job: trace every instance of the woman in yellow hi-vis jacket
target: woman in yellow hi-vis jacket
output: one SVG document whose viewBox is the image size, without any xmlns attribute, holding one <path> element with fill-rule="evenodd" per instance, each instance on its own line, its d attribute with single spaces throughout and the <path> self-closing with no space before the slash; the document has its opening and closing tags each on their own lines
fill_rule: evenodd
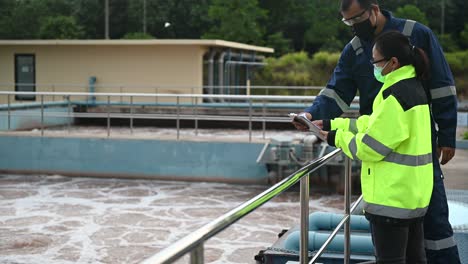
<svg viewBox="0 0 468 264">
<path fill-rule="evenodd" d="M 329 144 L 341 148 L 348 157 L 362 161 L 361 180 L 365 214 L 370 223 L 378 263 L 426 263 L 423 236 L 423 217 L 428 207 L 432 190 L 433 179 L 430 112 L 428 98 L 421 81 L 428 77 L 428 59 L 422 50 L 411 45 L 406 37 L 398 32 L 387 32 L 377 37 L 373 50 L 374 75 L 383 85 L 373 104 L 373 114 L 360 116 L 357 120 L 338 118 L 331 120 L 315 121 L 317 125 L 322 126 Z"/>
</svg>

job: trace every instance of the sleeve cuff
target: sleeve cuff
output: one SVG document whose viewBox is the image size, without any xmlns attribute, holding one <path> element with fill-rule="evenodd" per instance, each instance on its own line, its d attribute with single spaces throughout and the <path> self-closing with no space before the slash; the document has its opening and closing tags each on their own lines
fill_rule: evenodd
<svg viewBox="0 0 468 264">
<path fill-rule="evenodd" d="M 438 137 L 438 141 L 437 143 L 439 147 L 446 147 L 455 148 L 456 146 L 456 140 L 452 138 L 453 139 L 439 138 Z"/>
<path fill-rule="evenodd" d="M 335 145 L 335 141 L 337 130 L 333 130 L 328 133 L 327 140 L 328 145 L 335 147 L 336 147 Z"/>
<path fill-rule="evenodd" d="M 331 120 L 323 120 L 323 130 L 326 131 L 330 131 L 331 129 Z"/>
</svg>

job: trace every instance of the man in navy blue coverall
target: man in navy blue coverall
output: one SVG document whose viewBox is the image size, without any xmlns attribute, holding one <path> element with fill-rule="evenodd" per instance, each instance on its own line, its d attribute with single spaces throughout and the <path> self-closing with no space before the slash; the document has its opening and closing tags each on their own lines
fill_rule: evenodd
<svg viewBox="0 0 468 264">
<path fill-rule="evenodd" d="M 425 85 L 429 90 L 433 120 L 433 145 L 434 185 L 430 205 L 424 220 L 426 254 L 428 263 L 460 263 L 457 247 L 453 237 L 453 232 L 448 219 L 448 207 L 440 164 L 445 164 L 454 156 L 457 115 L 457 101 L 454 80 L 450 69 L 444 57 L 442 49 L 432 31 L 424 25 L 411 20 L 401 19 L 393 17 L 390 12 L 380 9 L 376 0 L 342 0 L 341 7 L 342 21 L 353 29 L 355 36 L 343 50 L 337 65 L 325 89 L 322 90 L 312 105 L 304 111 L 310 120 L 332 119 L 339 116 L 347 109 L 359 90 L 360 114 L 370 114 L 372 110 L 372 102 L 383 84 L 375 80 L 373 73 L 372 56 L 373 39 L 381 33 L 390 30 L 397 30 L 409 37 L 412 44 L 423 49 L 427 54 L 431 63 L 431 78 Z M 292 122 L 300 131 L 305 129 L 301 124 Z"/>
</svg>

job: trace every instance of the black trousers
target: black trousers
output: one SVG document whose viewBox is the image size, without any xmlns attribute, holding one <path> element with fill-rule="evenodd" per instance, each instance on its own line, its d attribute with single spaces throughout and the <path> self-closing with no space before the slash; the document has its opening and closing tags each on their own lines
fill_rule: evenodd
<svg viewBox="0 0 468 264">
<path fill-rule="evenodd" d="M 374 244 L 377 263 L 407 264 L 427 263 L 424 246 L 424 237 L 423 218 L 413 219 L 398 219 L 367 214 L 366 217 L 369 221 L 371 226 L 372 239 Z"/>
</svg>

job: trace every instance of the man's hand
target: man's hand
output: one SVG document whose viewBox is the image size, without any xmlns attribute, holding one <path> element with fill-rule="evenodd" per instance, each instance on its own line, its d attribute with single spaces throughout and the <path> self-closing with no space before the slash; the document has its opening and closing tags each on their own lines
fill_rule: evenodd
<svg viewBox="0 0 468 264">
<path fill-rule="evenodd" d="M 311 122 L 314 124 L 322 130 L 323 130 L 323 120 L 316 120 Z"/>
<path fill-rule="evenodd" d="M 438 147 L 437 150 L 437 154 L 440 161 L 441 165 L 445 165 L 446 164 L 452 159 L 455 154 L 455 148 L 445 147 Z"/>
<path fill-rule="evenodd" d="M 296 128 L 297 129 L 304 132 L 308 131 L 308 127 L 307 127 L 304 125 L 298 122 L 294 121 L 292 121 L 292 123 Z M 306 117 L 310 120 L 312 119 L 312 115 L 309 113 L 305 113 Z M 298 115 L 302 114 L 303 113 L 299 113 Z"/>
</svg>

